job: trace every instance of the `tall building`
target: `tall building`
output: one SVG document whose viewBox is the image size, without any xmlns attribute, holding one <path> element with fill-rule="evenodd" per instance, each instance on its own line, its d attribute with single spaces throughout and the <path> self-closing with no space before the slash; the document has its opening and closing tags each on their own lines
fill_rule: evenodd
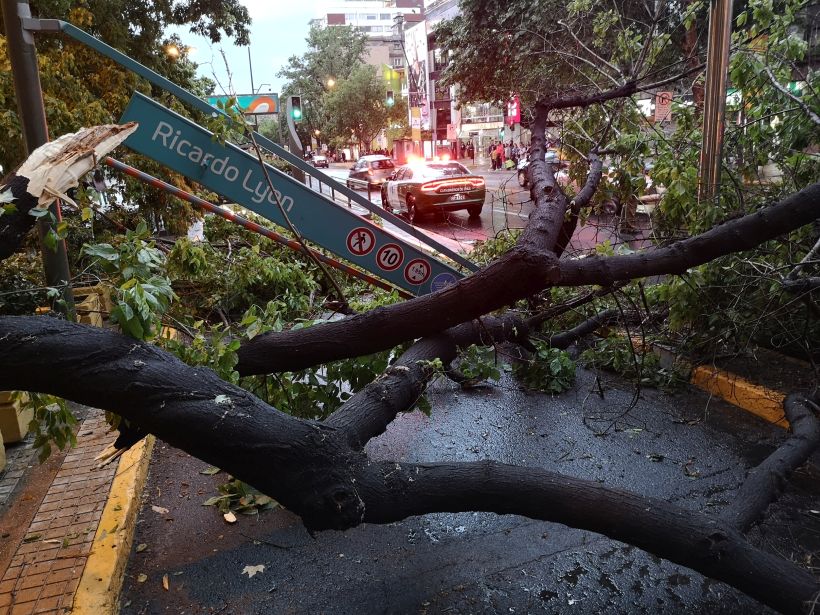
<svg viewBox="0 0 820 615">
<path fill-rule="evenodd" d="M 503 109 L 487 103 L 463 103 L 459 109 L 458 86 L 445 87 L 440 84 L 442 73 L 447 64 L 447 59 L 440 50 L 435 37 L 435 27 L 439 22 L 456 17 L 460 10 L 458 0 L 424 0 L 424 20 L 417 23 L 405 23 L 403 29 L 404 46 L 408 60 L 407 73 L 410 121 L 413 141 L 417 144 L 417 151 L 422 152 L 427 156 L 434 155 L 436 148 L 435 143 L 472 142 L 478 153 L 483 152 L 489 143 L 498 139 L 504 126 Z"/>
<path fill-rule="evenodd" d="M 423 0 L 325 0 L 320 5 L 319 14 L 310 24 L 322 27 L 345 25 L 356 27 L 368 36 L 368 54 L 364 61 L 380 68 L 385 64 L 398 71 L 404 71 L 405 57 L 401 44 L 394 31 L 397 15 L 406 23 L 416 23 L 423 19 Z"/>
</svg>

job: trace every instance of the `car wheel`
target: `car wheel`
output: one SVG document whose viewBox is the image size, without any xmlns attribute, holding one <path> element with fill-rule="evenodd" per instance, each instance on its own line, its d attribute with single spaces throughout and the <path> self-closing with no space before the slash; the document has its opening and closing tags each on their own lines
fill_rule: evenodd
<svg viewBox="0 0 820 615">
<path fill-rule="evenodd" d="M 526 170 L 519 170 L 518 173 L 518 181 L 519 185 L 523 188 L 526 188 L 528 183 L 527 172 Z"/>
<path fill-rule="evenodd" d="M 355 190 L 354 186 L 352 185 L 350 181 L 347 181 L 346 184 L 347 188 L 352 189 L 350 190 Z"/>
<path fill-rule="evenodd" d="M 416 208 L 415 201 L 412 197 L 408 197 L 406 202 L 407 206 L 407 211 L 406 216 L 410 224 L 414 224 L 418 220 L 419 216 L 418 212 Z"/>
<path fill-rule="evenodd" d="M 472 218 L 479 217 L 481 213 L 482 208 L 481 204 L 476 206 L 472 206 L 468 208 L 468 215 Z"/>
</svg>

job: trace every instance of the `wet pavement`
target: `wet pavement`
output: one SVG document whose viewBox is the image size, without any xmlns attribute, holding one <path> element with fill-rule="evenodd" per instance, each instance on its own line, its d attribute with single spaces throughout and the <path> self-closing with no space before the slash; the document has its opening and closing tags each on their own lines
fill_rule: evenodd
<svg viewBox="0 0 820 615">
<path fill-rule="evenodd" d="M 486 179 L 487 196 L 480 218 L 470 218 L 465 210 L 438 216 L 425 216 L 414 223 L 416 227 L 429 233 L 452 249 L 469 252 L 477 241 L 485 241 L 508 229 L 521 229 L 525 227 L 533 208 L 529 190 L 519 186 L 516 171 L 492 171 L 479 167 L 473 171 Z M 643 239 L 651 235 L 649 216 L 639 215 L 636 223 L 639 227 L 634 235 L 621 234 L 618 230 L 620 220 L 615 214 L 591 214 L 576 230 L 567 251 L 567 256 L 576 255 L 593 249 L 596 245 L 607 242 L 615 248 L 622 244 L 631 249 L 637 249 L 645 245 Z M 347 176 L 349 165 L 333 164 L 325 173 L 343 183 Z M 372 190 L 370 200 L 381 207 L 380 191 Z M 404 234 L 390 224 L 385 227 L 405 239 Z M 323 185 L 322 191 L 330 196 L 330 188 Z M 313 189 L 318 189 L 318 182 L 312 182 Z M 367 191 L 359 191 L 361 195 L 367 197 Z"/>
<path fill-rule="evenodd" d="M 227 477 L 200 475 L 206 464 L 158 442 L 134 543 L 146 548 L 131 554 L 122 595 L 123 613 L 291 613 L 295 614 L 410 613 L 766 613 L 770 611 L 732 588 L 600 535 L 521 517 L 474 513 L 426 515 L 383 526 L 367 525 L 345 532 L 323 532 L 311 538 L 294 515 L 282 510 L 241 517 L 235 525 L 226 524 L 216 509 L 201 505 Z M 445 380 L 431 386 L 432 418 L 416 412 L 400 416 L 367 450 L 374 458 L 418 461 L 495 459 L 503 462 L 541 467 L 660 497 L 692 510 L 714 515 L 730 500 L 749 466 L 762 460 L 786 436 L 784 431 L 696 391 L 671 396 L 646 389 L 632 410 L 633 388 L 617 379 L 605 378 L 600 398 L 594 376 L 581 370 L 575 389 L 557 397 L 527 392 L 505 376 L 500 385 L 463 391 Z M 807 564 L 820 549 L 820 518 L 812 512 L 820 497 L 818 456 L 794 475 L 784 497 L 769 509 L 768 520 L 751 532 L 754 544 Z M 163 590 L 162 575 L 168 575 L 169 590 Z M 167 509 L 167 514 L 154 511 L 151 505 Z"/>
</svg>

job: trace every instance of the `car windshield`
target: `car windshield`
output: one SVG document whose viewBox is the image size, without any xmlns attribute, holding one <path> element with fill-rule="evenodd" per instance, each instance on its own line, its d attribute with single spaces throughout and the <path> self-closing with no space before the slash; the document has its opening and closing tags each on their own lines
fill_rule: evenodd
<svg viewBox="0 0 820 615">
<path fill-rule="evenodd" d="M 384 160 L 378 160 L 370 162 L 370 169 L 391 169 L 396 168 L 392 160 L 386 159 Z"/>
<path fill-rule="evenodd" d="M 433 178 L 453 176 L 466 175 L 470 174 L 469 170 L 461 164 L 452 162 L 454 163 L 437 163 L 427 164 L 422 170 L 421 175 L 426 178 Z"/>
</svg>

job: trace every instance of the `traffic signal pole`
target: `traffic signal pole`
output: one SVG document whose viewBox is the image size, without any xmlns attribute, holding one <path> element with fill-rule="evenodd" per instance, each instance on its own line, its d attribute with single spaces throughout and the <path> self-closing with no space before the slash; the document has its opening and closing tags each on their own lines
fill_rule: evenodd
<svg viewBox="0 0 820 615">
<path fill-rule="evenodd" d="M 295 127 L 294 114 L 293 96 L 288 96 L 286 107 L 289 142 L 289 148 L 292 153 L 299 156 L 300 159 L 304 159 L 304 149 Z M 305 172 L 295 167 L 293 169 L 293 177 L 302 183 L 305 183 Z M 301 104 L 298 111 L 301 113 Z"/>
<path fill-rule="evenodd" d="M 32 34 L 24 29 L 22 21 L 31 17 L 28 0 L 2 0 L 2 12 L 20 122 L 23 132 L 26 154 L 30 155 L 35 149 L 49 141 L 48 130 L 39 74 L 36 50 Z M 60 201 L 56 200 L 48 209 L 53 215 L 54 221 L 41 218 L 37 224 L 46 282 L 48 286 L 59 289 L 66 306 L 57 308 L 73 319 L 75 309 L 65 242 L 58 239 L 54 251 L 43 242 L 51 231 L 56 232 L 55 225 L 61 221 Z"/>
</svg>

